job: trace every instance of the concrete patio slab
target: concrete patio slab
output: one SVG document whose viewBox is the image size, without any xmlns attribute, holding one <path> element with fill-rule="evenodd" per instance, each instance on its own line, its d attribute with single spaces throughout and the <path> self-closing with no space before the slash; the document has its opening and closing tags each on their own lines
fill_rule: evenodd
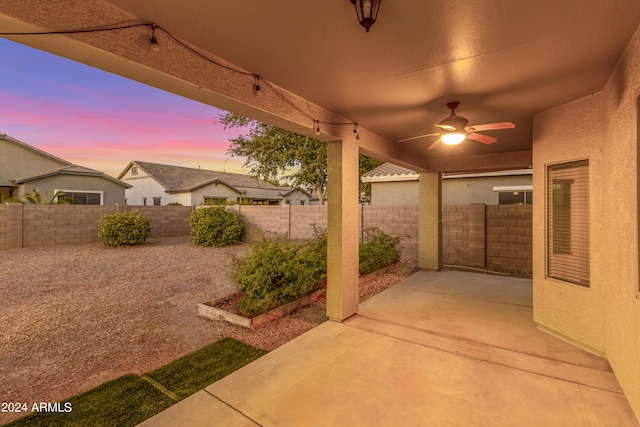
<svg viewBox="0 0 640 427">
<path fill-rule="evenodd" d="M 530 317 L 531 282 L 520 279 L 446 271 L 442 272 L 421 272 L 361 305 L 361 313 L 342 323 L 326 322 L 145 422 L 143 426 L 207 426 L 245 425 L 278 426 L 421 426 L 425 425 L 518 426 L 639 426 L 606 361 L 537 330 Z"/>
</svg>

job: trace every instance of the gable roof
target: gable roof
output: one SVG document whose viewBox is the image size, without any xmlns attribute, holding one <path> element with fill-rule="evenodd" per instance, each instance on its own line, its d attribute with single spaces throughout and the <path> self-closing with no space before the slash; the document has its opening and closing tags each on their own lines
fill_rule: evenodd
<svg viewBox="0 0 640 427">
<path fill-rule="evenodd" d="M 26 177 L 11 179 L 11 181 L 17 184 L 22 184 L 31 181 L 57 175 L 68 175 L 87 176 L 91 176 L 103 178 L 115 183 L 126 188 L 131 188 L 132 185 L 108 175 L 103 172 L 89 168 L 72 164 L 67 165 L 69 166 L 65 166 Z"/>
<path fill-rule="evenodd" d="M 133 161 L 119 174 L 118 179 L 122 178 L 132 165 L 136 165 L 162 186 L 169 193 L 190 192 L 211 184 L 222 184 L 237 192 L 251 198 L 282 198 L 282 194 L 291 190 L 287 187 L 279 187 L 260 179 L 256 179 L 248 175 L 235 173 L 208 170 L 139 161 Z"/>
<path fill-rule="evenodd" d="M 25 143 L 10 136 L 6 134 L 0 133 L 0 140 L 3 140 L 27 150 L 53 161 L 61 164 L 66 166 L 73 165 L 72 163 L 48 153 L 44 151 Z"/>
</svg>

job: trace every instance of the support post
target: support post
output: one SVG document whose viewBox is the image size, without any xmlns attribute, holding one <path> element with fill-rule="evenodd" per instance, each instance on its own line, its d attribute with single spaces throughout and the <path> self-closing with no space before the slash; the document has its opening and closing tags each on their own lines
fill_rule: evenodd
<svg viewBox="0 0 640 427">
<path fill-rule="evenodd" d="M 442 174 L 439 172 L 424 172 L 419 174 L 419 201 L 420 205 L 419 214 L 419 258 L 418 263 L 420 268 L 425 269 L 439 271 L 442 267 Z"/>
<path fill-rule="evenodd" d="M 359 163 L 359 149 L 357 144 L 342 142 L 328 142 L 328 249 L 327 316 L 331 320 L 340 322 L 357 313 L 359 302 L 358 284 L 359 247 L 358 233 L 359 225 L 359 205 L 358 201 L 359 185 L 358 177 Z"/>
</svg>

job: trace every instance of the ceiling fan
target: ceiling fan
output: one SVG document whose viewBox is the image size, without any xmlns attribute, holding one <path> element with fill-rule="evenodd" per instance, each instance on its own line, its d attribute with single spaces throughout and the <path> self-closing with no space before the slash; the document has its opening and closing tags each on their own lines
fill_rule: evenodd
<svg viewBox="0 0 640 427">
<path fill-rule="evenodd" d="M 455 115 L 455 109 L 459 106 L 460 102 L 455 101 L 446 104 L 449 109 L 451 109 L 451 115 L 434 125 L 444 131 L 442 132 L 417 136 L 397 141 L 399 143 L 432 136 L 441 136 L 434 143 L 429 146 L 428 150 L 436 149 L 440 142 L 449 145 L 458 145 L 466 138 L 485 144 L 491 144 L 498 140 L 497 138 L 477 133 L 483 131 L 515 128 L 515 124 L 509 122 L 505 122 L 477 125 L 468 126 L 468 120 L 461 116 Z"/>
</svg>

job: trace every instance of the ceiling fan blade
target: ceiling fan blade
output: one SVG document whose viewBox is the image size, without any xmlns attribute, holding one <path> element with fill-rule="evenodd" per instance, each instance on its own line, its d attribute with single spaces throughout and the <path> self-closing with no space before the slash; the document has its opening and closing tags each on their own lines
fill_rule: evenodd
<svg viewBox="0 0 640 427">
<path fill-rule="evenodd" d="M 499 122 L 501 123 L 496 123 L 477 125 L 467 126 L 466 129 L 469 132 L 473 132 L 493 130 L 506 129 L 510 129 L 515 128 L 515 124 L 508 122 Z"/>
<path fill-rule="evenodd" d="M 435 142 L 428 147 L 428 150 L 433 150 L 433 149 L 437 148 L 441 140 L 438 138 Z"/>
<path fill-rule="evenodd" d="M 456 131 L 456 128 L 450 125 L 435 124 L 435 126 L 447 131 Z"/>
<path fill-rule="evenodd" d="M 404 139 L 403 140 L 395 141 L 398 143 L 405 142 L 417 139 L 433 136 L 438 136 L 441 134 L 439 133 L 433 133 L 431 134 L 427 134 L 413 137 Z"/>
<path fill-rule="evenodd" d="M 498 140 L 496 138 L 486 135 L 475 133 L 471 133 L 466 135 L 466 137 L 472 140 L 483 143 L 484 144 L 491 144 Z"/>
</svg>

